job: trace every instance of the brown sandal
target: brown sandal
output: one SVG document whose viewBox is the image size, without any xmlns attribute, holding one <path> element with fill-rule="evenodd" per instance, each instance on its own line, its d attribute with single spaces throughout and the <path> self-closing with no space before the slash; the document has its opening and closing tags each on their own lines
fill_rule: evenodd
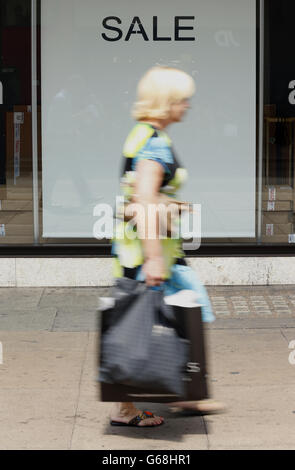
<svg viewBox="0 0 295 470">
<path fill-rule="evenodd" d="M 143 411 L 143 412 L 139 414 L 133 418 L 127 423 L 120 422 L 116 421 L 112 421 L 109 423 L 113 426 L 125 426 L 140 427 L 144 428 L 151 427 L 159 426 L 159 425 L 163 424 L 163 420 L 160 424 L 154 424 L 147 426 L 140 426 L 139 423 L 145 419 L 149 419 L 154 417 L 154 414 L 148 411 Z"/>
</svg>

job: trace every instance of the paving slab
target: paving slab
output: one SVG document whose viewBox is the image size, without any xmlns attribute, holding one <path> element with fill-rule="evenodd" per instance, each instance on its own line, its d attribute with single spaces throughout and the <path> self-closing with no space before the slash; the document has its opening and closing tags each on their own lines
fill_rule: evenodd
<svg viewBox="0 0 295 470">
<path fill-rule="evenodd" d="M 206 330 L 207 329 L 211 330 L 222 329 L 271 329 L 286 328 L 295 329 L 295 318 L 289 318 L 283 317 L 276 318 L 267 316 L 267 318 L 262 316 L 254 318 L 247 318 L 239 316 L 235 318 L 226 318 L 228 319 L 217 317 L 213 323 L 204 325 Z"/>
<path fill-rule="evenodd" d="M 295 450 L 294 432 L 295 422 L 295 388 L 279 383 L 271 385 L 252 385 L 251 382 L 248 386 L 236 387 L 220 387 L 218 390 L 219 394 L 218 398 L 226 400 L 228 407 L 227 413 L 208 417 L 206 419 L 209 443 L 209 449 L 274 449 L 285 448 Z"/>
<path fill-rule="evenodd" d="M 20 387 L 25 390 L 32 389 L 41 389 L 61 390 L 67 388 L 74 390 L 78 390 L 87 346 L 87 338 L 84 333 L 74 333 L 81 338 L 73 338 L 60 333 L 51 334 L 51 333 L 28 334 L 12 333 L 5 332 L 6 334 L 0 332 L 0 338 L 3 350 L 3 363 L 0 367 L 1 390 Z M 77 349 L 77 341 L 79 341 L 79 346 Z"/>
<path fill-rule="evenodd" d="M 4 363 L 1 367 L 0 371 L 1 385 L 2 389 L 16 388 L 20 386 L 24 389 L 62 389 L 67 388 L 78 389 L 83 361 L 82 355 L 80 351 L 68 351 L 40 350 L 37 356 L 34 351 L 25 353 L 20 351 L 14 353 L 10 358 L 5 350 L 4 355 Z"/>
<path fill-rule="evenodd" d="M 0 313 L 2 309 L 7 310 L 7 308 L 13 309 L 27 307 L 25 308 L 35 307 L 38 305 L 43 293 L 44 288 L 30 288 L 0 287 Z"/>
<path fill-rule="evenodd" d="M 65 450 L 70 448 L 77 398 L 77 391 L 70 387 L 66 389 L 57 388 L 43 389 L 36 388 L 26 389 L 21 387 L 21 382 L 19 382 L 18 388 L 0 389 L 0 396 L 1 407 L 0 412 L 0 425 L 1 429 L 0 438 L 0 450 Z"/>
<path fill-rule="evenodd" d="M 52 329 L 57 312 L 56 308 L 48 307 L 46 308 L 30 307 L 21 308 L 21 307 L 15 309 L 9 308 L 8 304 L 5 306 L 1 306 L 0 313 L 0 331 L 49 331 Z"/>
<path fill-rule="evenodd" d="M 81 308 L 70 308 L 65 308 L 57 310 L 52 327 L 52 331 L 75 331 L 79 332 L 84 331 L 94 331 L 98 330 L 99 324 L 99 312 L 95 309 L 85 309 L 81 310 Z"/>
<path fill-rule="evenodd" d="M 53 335 L 51 332 L 37 331 L 14 332 L 0 330 L 0 340 L 3 345 L 4 354 L 12 354 L 17 351 L 20 352 L 29 352 L 31 351 L 38 355 L 39 351 L 44 350 L 62 351 L 75 350 L 80 351 L 82 354 L 87 346 L 89 333 L 85 332 L 76 332 L 72 333 L 64 332 L 55 332 Z"/>
<path fill-rule="evenodd" d="M 207 332 L 208 368 L 213 383 L 221 383 L 225 386 L 234 387 L 250 383 L 254 385 L 271 384 L 277 381 L 280 383 L 289 384 L 295 387 L 295 378 L 291 367 L 288 360 L 289 354 L 288 345 L 284 337 L 279 329 L 269 330 L 212 330 Z"/>
<path fill-rule="evenodd" d="M 213 293 L 224 293 L 230 295 L 236 295 L 237 292 L 241 292 L 243 293 L 248 292 L 254 295 L 256 294 L 254 293 L 267 292 L 275 293 L 280 292 L 289 292 L 294 294 L 295 290 L 295 284 L 288 284 L 266 285 L 224 285 L 217 286 L 213 285 L 207 285 L 206 288 L 210 294 Z"/>
<path fill-rule="evenodd" d="M 280 318 L 283 316 L 287 318 L 295 318 L 295 305 L 294 286 L 286 286 L 282 289 L 278 286 L 233 286 L 224 286 L 212 287 L 207 288 L 208 293 L 211 301 L 213 310 L 217 318 L 263 318 L 273 317 Z"/>
<path fill-rule="evenodd" d="M 84 358 L 83 367 L 80 384 L 80 390 L 83 391 L 94 393 L 97 400 L 99 397 L 99 388 L 97 380 L 98 378 L 99 356 L 100 353 L 99 348 L 100 333 L 97 332 L 95 333 L 92 332 L 88 334 L 88 339 Z"/>
<path fill-rule="evenodd" d="M 98 305 L 98 300 L 100 296 L 105 295 L 104 293 L 109 291 L 106 289 L 91 287 L 69 288 L 48 288 L 50 287 L 44 289 L 44 292 L 40 301 L 39 306 L 42 307 L 51 307 L 53 306 L 59 309 L 64 308 L 75 307 L 80 307 L 82 312 L 85 309 L 97 309 Z"/>
</svg>

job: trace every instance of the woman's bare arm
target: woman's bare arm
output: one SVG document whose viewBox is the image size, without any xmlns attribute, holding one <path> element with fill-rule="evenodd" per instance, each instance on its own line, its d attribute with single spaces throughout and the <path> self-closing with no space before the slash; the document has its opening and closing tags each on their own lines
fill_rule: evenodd
<svg viewBox="0 0 295 470">
<path fill-rule="evenodd" d="M 137 214 L 136 220 L 138 233 L 142 241 L 145 259 L 144 270 L 148 285 L 158 285 L 163 278 L 164 274 L 164 263 L 160 239 L 159 238 L 159 228 L 158 217 L 152 217 L 148 218 L 148 209 L 149 205 L 158 203 L 158 196 L 163 178 L 164 171 L 162 166 L 157 162 L 150 160 L 142 160 L 137 164 L 136 171 L 137 173 L 135 191 L 136 196 L 135 200 L 143 208 Z M 147 237 L 149 234 L 156 235 L 152 238 Z"/>
</svg>

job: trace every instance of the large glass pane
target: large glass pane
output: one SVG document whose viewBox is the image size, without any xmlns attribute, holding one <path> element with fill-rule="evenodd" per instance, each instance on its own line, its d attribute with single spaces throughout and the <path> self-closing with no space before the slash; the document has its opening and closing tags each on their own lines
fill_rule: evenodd
<svg viewBox="0 0 295 470">
<path fill-rule="evenodd" d="M 267 243 L 281 243 L 286 244 L 295 242 L 294 227 L 294 169 L 295 147 L 294 133 L 295 127 L 295 63 L 293 57 L 293 53 L 295 46 L 294 25 L 295 5 L 294 0 L 265 0 L 265 95 L 264 118 L 264 160 L 263 185 L 262 242 Z"/>
<path fill-rule="evenodd" d="M 256 104 L 256 0 L 189 0 L 179 7 L 179 1 L 171 0 L 167 11 L 167 0 L 138 1 L 134 11 L 134 2 L 127 2 L 87 0 L 83 2 L 71 0 L 41 0 L 42 117 L 43 211 L 42 240 L 87 240 L 91 237 L 94 223 L 93 209 L 97 202 L 106 202 L 113 205 L 118 186 L 118 179 L 123 142 L 133 123 L 130 115 L 138 80 L 148 68 L 158 63 L 181 67 L 196 78 L 197 90 L 189 117 L 182 126 L 174 126 L 170 134 L 181 159 L 190 172 L 189 182 L 183 193 L 183 198 L 202 205 L 202 234 L 210 240 L 233 237 L 248 237 L 255 240 Z"/>
<path fill-rule="evenodd" d="M 0 136 L 0 244 L 33 244 L 33 209 L 32 202 L 33 198 L 32 185 L 32 135 L 31 90 L 31 0 L 0 0 Z"/>
</svg>

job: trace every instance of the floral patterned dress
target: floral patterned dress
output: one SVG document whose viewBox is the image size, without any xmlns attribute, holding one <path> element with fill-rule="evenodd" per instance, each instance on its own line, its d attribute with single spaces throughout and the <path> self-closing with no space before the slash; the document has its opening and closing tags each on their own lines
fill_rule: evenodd
<svg viewBox="0 0 295 470">
<path fill-rule="evenodd" d="M 177 159 L 170 140 L 167 134 L 146 123 L 137 123 L 128 136 L 123 149 L 123 165 L 121 179 L 121 186 L 125 202 L 129 202 L 133 194 L 136 175 L 136 165 L 138 161 L 145 159 L 152 160 L 160 163 L 164 171 L 164 177 L 159 192 L 171 197 L 171 203 L 176 196 L 177 192 L 187 178 L 187 170 L 181 166 Z M 124 267 L 127 271 L 142 265 L 144 261 L 143 249 L 141 240 L 136 235 L 136 228 L 126 222 L 123 221 L 116 225 L 116 230 L 112 245 L 112 253 L 114 257 L 113 271 L 114 277 L 120 277 L 124 275 Z M 172 265 L 184 258 L 181 239 L 171 238 L 168 237 L 161 239 L 162 249 L 165 262 L 165 278 L 169 278 Z M 132 231 L 134 235 L 128 236 L 128 231 Z"/>
</svg>

